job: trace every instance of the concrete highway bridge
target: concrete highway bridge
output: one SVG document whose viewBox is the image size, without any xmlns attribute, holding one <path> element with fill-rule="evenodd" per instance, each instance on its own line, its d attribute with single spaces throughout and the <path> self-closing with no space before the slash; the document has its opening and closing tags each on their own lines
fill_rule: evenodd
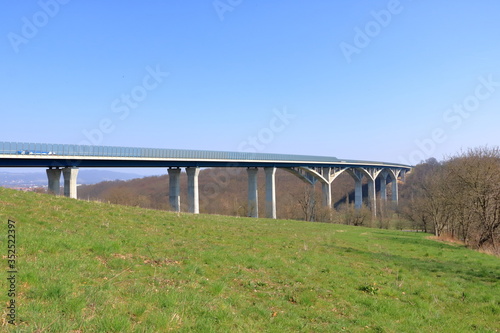
<svg viewBox="0 0 500 333">
<path fill-rule="evenodd" d="M 341 174 L 345 172 L 355 180 L 355 208 L 361 208 L 363 195 L 363 179 L 367 180 L 368 196 L 372 213 L 376 214 L 377 199 L 375 181 L 380 182 L 380 200 L 387 201 L 387 185 L 392 185 L 392 202 L 398 203 L 398 179 L 404 180 L 405 173 L 411 170 L 411 166 L 393 163 L 340 159 L 333 157 L 261 153 L 187 150 L 147 148 L 55 144 L 22 143 L 16 142 L 0 142 L 0 167 L 40 167 L 47 168 L 48 186 L 49 191 L 59 196 L 61 173 L 64 181 L 64 196 L 77 198 L 77 177 L 79 168 L 128 167 L 140 168 L 155 167 L 163 167 L 168 169 L 169 181 L 169 200 L 173 211 L 180 211 L 180 183 L 181 169 L 185 167 L 188 183 L 188 211 L 195 214 L 199 213 L 199 201 L 198 178 L 200 168 L 231 167 L 247 168 L 248 178 L 248 216 L 258 217 L 257 175 L 259 168 L 264 168 L 266 183 L 266 218 L 276 218 L 276 209 L 275 174 L 277 167 L 290 172 L 309 184 L 313 185 L 318 182 L 322 183 L 323 201 L 324 206 L 332 207 L 331 190 L 332 182 Z"/>
</svg>

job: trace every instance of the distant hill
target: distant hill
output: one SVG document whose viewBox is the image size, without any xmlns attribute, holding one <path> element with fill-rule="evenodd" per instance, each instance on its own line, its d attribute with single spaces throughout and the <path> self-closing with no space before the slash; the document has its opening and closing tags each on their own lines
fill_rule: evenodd
<svg viewBox="0 0 500 333">
<path fill-rule="evenodd" d="M 9 172 L 0 172 L 0 186 L 7 187 L 25 187 L 40 186 L 47 185 L 47 176 L 40 172 L 21 172 L 17 173 Z"/>
<path fill-rule="evenodd" d="M 0 172 L 0 186 L 7 187 L 24 187 L 43 186 L 47 186 L 47 177 L 45 171 L 35 172 Z M 80 169 L 78 176 L 78 184 L 95 184 L 103 181 L 118 180 L 128 180 L 142 177 L 141 175 L 130 173 L 126 173 L 104 170 Z"/>
<path fill-rule="evenodd" d="M 124 180 L 129 180 L 144 177 L 140 175 L 132 173 L 127 173 L 105 170 L 98 170 L 84 169 L 80 169 L 78 176 L 78 184 L 95 184 L 103 181 Z"/>
</svg>

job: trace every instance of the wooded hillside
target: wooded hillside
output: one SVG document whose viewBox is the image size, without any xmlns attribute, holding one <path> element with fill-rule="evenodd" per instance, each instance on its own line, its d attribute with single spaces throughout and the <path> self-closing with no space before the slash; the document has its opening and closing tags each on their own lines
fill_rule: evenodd
<svg viewBox="0 0 500 333">
<path fill-rule="evenodd" d="M 246 169 L 242 168 L 216 168 L 201 170 L 199 178 L 200 200 L 200 213 L 242 216 L 247 216 L 247 191 L 248 187 Z M 79 199 L 100 200 L 106 202 L 157 209 L 170 209 L 168 197 L 169 181 L 168 174 L 158 176 L 148 177 L 126 181 L 110 181 L 79 187 Z M 321 220 L 321 207 L 322 203 L 321 190 L 321 184 L 316 184 L 314 196 L 311 195 L 310 186 L 288 172 L 278 168 L 276 177 L 277 214 L 279 218 L 289 219 L 312 220 L 311 214 L 316 216 L 316 220 Z M 332 202 L 346 201 L 346 197 L 354 190 L 354 182 L 349 175 L 343 174 L 336 179 L 332 186 Z M 265 173 L 260 169 L 258 178 L 259 194 L 259 212 L 262 217 L 265 213 Z M 182 211 L 187 211 L 187 178 L 184 172 L 181 176 L 181 201 Z"/>
</svg>

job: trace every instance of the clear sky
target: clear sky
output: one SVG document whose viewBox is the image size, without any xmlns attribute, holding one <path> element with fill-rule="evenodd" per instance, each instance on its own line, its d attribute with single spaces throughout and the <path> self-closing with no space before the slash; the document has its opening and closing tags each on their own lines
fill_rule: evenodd
<svg viewBox="0 0 500 333">
<path fill-rule="evenodd" d="M 271 0 L 157 0 L 143 1 L 51 0 L 29 1 L 5 0 L 0 15 L 0 104 L 1 122 L 0 141 L 63 143 L 88 143 L 105 145 L 306 154 L 413 164 L 432 156 L 441 159 L 464 148 L 482 145 L 497 146 L 500 140 L 500 0 L 440 1 L 408 0 L 393 1 Z"/>
</svg>

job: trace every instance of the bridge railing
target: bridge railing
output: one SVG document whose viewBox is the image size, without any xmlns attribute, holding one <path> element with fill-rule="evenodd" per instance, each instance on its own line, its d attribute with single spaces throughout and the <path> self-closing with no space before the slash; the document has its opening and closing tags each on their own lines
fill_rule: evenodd
<svg viewBox="0 0 500 333">
<path fill-rule="evenodd" d="M 212 160 L 216 159 L 229 160 L 285 160 L 312 161 L 310 160 L 329 162 L 340 161 L 334 157 L 320 157 L 300 155 L 275 154 L 265 153 L 241 152 L 207 151 L 171 149 L 127 147 L 79 145 L 63 144 L 29 143 L 17 142 L 0 142 L 0 155 L 51 155 L 74 156 L 116 157 L 137 158 L 161 158 L 184 159 L 208 159 Z"/>
</svg>

